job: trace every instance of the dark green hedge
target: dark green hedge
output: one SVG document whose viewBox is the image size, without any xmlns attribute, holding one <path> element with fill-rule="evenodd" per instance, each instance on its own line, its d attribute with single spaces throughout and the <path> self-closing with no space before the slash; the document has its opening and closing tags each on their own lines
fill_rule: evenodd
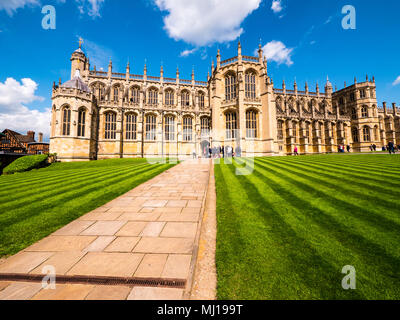
<svg viewBox="0 0 400 320">
<path fill-rule="evenodd" d="M 4 174 L 12 174 L 18 172 L 22 172 L 27 171 L 44 166 L 45 165 L 48 158 L 48 154 L 44 154 L 42 155 L 25 156 L 20 158 L 19 158 L 6 167 L 3 171 Z"/>
</svg>

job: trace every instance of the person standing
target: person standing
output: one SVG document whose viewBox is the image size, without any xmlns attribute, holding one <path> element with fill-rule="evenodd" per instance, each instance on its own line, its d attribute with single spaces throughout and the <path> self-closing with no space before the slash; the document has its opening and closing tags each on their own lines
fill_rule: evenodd
<svg viewBox="0 0 400 320">
<path fill-rule="evenodd" d="M 197 157 L 196 151 L 197 150 L 193 149 L 192 152 L 193 159 L 196 159 Z"/>
<path fill-rule="evenodd" d="M 298 153 L 298 149 L 297 146 L 295 146 L 294 151 L 294 155 L 296 156 L 300 155 Z"/>
<path fill-rule="evenodd" d="M 221 148 L 222 157 L 225 158 L 225 148 L 223 145 Z"/>
<path fill-rule="evenodd" d="M 347 152 L 350 153 L 350 149 L 351 149 L 350 145 L 347 145 Z"/>
<path fill-rule="evenodd" d="M 394 145 L 394 144 L 391 140 L 388 145 L 389 154 L 393 154 L 391 153 L 395 154 Z"/>
</svg>

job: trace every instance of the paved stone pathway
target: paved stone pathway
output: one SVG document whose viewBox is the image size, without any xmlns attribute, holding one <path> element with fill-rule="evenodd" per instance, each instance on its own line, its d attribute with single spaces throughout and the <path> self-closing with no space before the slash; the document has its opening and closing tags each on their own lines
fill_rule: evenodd
<svg viewBox="0 0 400 320">
<path fill-rule="evenodd" d="M 193 275 L 197 255 L 201 221 L 209 179 L 210 167 L 210 160 L 187 160 L 103 206 L 81 217 L 54 233 L 4 261 L 0 265 L 0 274 L 43 275 L 43 266 L 54 266 L 57 276 L 113 277 L 186 280 L 186 288 L 153 287 L 118 285 L 105 285 L 70 283 L 58 283 L 55 289 L 42 289 L 42 284 L 38 282 L 0 281 L 0 299 L 138 299 L 189 299 Z"/>
</svg>

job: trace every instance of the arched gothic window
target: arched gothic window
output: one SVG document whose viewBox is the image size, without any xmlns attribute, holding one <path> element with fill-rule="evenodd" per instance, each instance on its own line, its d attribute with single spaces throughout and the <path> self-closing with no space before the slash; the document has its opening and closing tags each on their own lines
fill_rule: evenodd
<svg viewBox="0 0 400 320">
<path fill-rule="evenodd" d="M 130 113 L 126 115 L 126 140 L 136 140 L 137 136 L 137 115 L 132 113 Z"/>
<path fill-rule="evenodd" d="M 257 98 L 256 97 L 256 76 L 254 72 L 250 71 L 245 74 L 245 94 L 246 98 L 253 99 Z"/>
<path fill-rule="evenodd" d="M 232 74 L 228 74 L 225 78 L 225 98 L 227 101 L 231 100 L 236 99 L 237 93 L 236 80 L 236 76 Z"/>
<path fill-rule="evenodd" d="M 158 91 L 155 89 L 150 89 L 148 93 L 148 104 L 153 105 L 157 105 L 158 103 Z"/>
<path fill-rule="evenodd" d="M 164 125 L 165 129 L 165 140 L 168 141 L 173 141 L 175 138 L 175 121 L 174 117 L 169 115 L 170 116 L 165 116 L 165 121 Z"/>
<path fill-rule="evenodd" d="M 69 107 L 65 107 L 63 111 L 63 135 L 69 136 L 70 135 L 71 117 L 71 110 Z"/>
<path fill-rule="evenodd" d="M 105 139 L 116 139 L 116 114 L 113 112 L 107 112 L 105 115 Z"/>
<path fill-rule="evenodd" d="M 353 141 L 354 143 L 358 143 L 359 141 L 359 133 L 358 128 L 354 127 L 352 129 L 352 135 Z"/>
<path fill-rule="evenodd" d="M 169 106 L 175 105 L 174 104 L 174 92 L 171 90 L 167 90 L 165 93 L 165 104 Z"/>
<path fill-rule="evenodd" d="M 246 137 L 249 138 L 257 138 L 258 132 L 257 124 L 258 112 L 254 110 L 248 110 L 246 113 Z"/>
<path fill-rule="evenodd" d="M 363 129 L 363 138 L 364 142 L 369 142 L 371 141 L 370 132 L 370 128 L 368 126 L 364 126 Z"/>
<path fill-rule="evenodd" d="M 226 138 L 229 139 L 235 139 L 237 136 L 237 127 L 238 129 L 237 122 L 237 113 L 235 112 L 229 112 L 225 114 L 226 122 Z"/>
<path fill-rule="evenodd" d="M 152 141 L 156 140 L 156 116 L 154 115 L 147 115 L 146 118 L 146 140 L 152 140 Z"/>
<path fill-rule="evenodd" d="M 184 106 L 189 106 L 190 102 L 190 100 L 189 96 L 190 96 L 188 91 L 183 91 L 181 94 L 181 105 Z"/>
<path fill-rule="evenodd" d="M 117 86 L 115 86 L 113 92 L 113 100 L 114 102 L 118 102 L 119 98 L 119 87 Z"/>
<path fill-rule="evenodd" d="M 138 87 L 134 87 L 132 88 L 131 89 L 131 95 L 130 102 L 132 103 L 139 104 L 140 102 L 140 89 Z"/>
<path fill-rule="evenodd" d="M 283 121 L 279 120 L 278 119 L 277 126 L 277 136 L 278 140 L 283 140 L 284 137 L 283 132 Z"/>
<path fill-rule="evenodd" d="M 83 137 L 85 136 L 86 118 L 86 111 L 84 108 L 80 108 L 78 114 L 78 129 L 77 136 L 79 137 Z"/>
<path fill-rule="evenodd" d="M 202 117 L 201 120 L 201 135 L 204 136 L 209 136 L 210 134 L 210 119 L 207 117 Z"/>
<path fill-rule="evenodd" d="M 205 106 L 205 97 L 204 93 L 200 92 L 198 98 L 199 96 L 199 106 L 200 108 L 204 108 Z"/>
<path fill-rule="evenodd" d="M 192 141 L 192 132 L 193 128 L 192 123 L 192 118 L 188 116 L 184 116 L 186 117 L 183 117 L 183 141 Z"/>
</svg>

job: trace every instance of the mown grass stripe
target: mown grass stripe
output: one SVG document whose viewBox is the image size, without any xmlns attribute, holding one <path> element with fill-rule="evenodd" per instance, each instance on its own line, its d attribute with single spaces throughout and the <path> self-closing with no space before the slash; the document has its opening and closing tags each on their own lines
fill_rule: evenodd
<svg viewBox="0 0 400 320">
<path fill-rule="evenodd" d="M 40 182 L 49 178 L 53 178 L 56 179 L 64 176 L 78 173 L 79 174 L 84 174 L 88 172 L 92 172 L 99 169 L 91 167 L 87 169 L 82 169 L 76 170 L 74 169 L 62 170 L 62 172 L 57 175 L 58 171 L 49 170 L 43 169 L 38 170 L 35 174 L 36 178 L 28 179 L 34 174 L 31 172 L 21 173 L 14 175 L 9 176 L 0 176 L 0 180 L 3 177 L 3 181 L 0 185 L 0 191 L 9 186 L 31 184 L 35 182 Z M 115 167 L 109 167 L 112 168 L 117 168 L 115 169 L 143 165 L 142 163 L 132 165 L 127 165 Z M 20 179 L 12 179 L 17 175 Z M 9 180 L 9 183 L 4 182 Z"/>
<path fill-rule="evenodd" d="M 274 172 L 275 175 L 285 176 L 285 179 L 281 179 L 280 183 L 278 187 L 283 191 L 285 197 L 289 203 L 294 203 L 294 198 L 306 208 L 309 207 L 313 212 L 312 217 L 317 221 L 321 222 L 326 219 L 322 225 L 327 225 L 331 224 L 336 228 L 331 228 L 343 241 L 344 239 L 340 233 L 346 231 L 348 238 L 346 238 L 344 243 L 351 246 L 354 249 L 365 256 L 370 262 L 382 260 L 383 261 L 390 261 L 386 264 L 392 266 L 392 271 L 394 274 L 393 263 L 400 265 L 400 258 L 389 254 L 379 243 L 385 239 L 390 240 L 390 236 L 386 237 L 384 233 L 379 234 L 379 239 L 369 239 L 374 237 L 366 230 L 366 226 L 361 226 L 354 223 L 356 219 L 349 225 L 349 218 L 355 212 L 348 212 L 348 216 L 343 216 L 343 212 L 339 212 L 333 208 L 333 202 L 329 202 L 328 206 L 324 204 L 327 194 L 322 191 L 318 190 L 304 182 L 294 179 L 288 174 L 274 170 L 269 167 L 266 170 Z M 362 248 L 374 248 L 372 255 L 363 251 Z M 302 190 L 302 198 L 299 198 L 293 190 L 295 189 Z M 396 248 L 391 248 L 392 253 L 400 254 Z M 313 201 L 317 196 L 322 201 Z M 376 236 L 376 230 L 371 230 Z M 269 183 L 271 179 L 266 182 Z M 347 222 L 345 226 L 344 222 Z"/>
<path fill-rule="evenodd" d="M 9 203 L 12 201 L 17 200 L 24 197 L 29 197 L 32 195 L 43 193 L 49 190 L 53 190 L 60 186 L 64 185 L 66 180 L 72 180 L 76 182 L 82 180 L 95 178 L 98 176 L 102 176 L 105 172 L 109 174 L 122 171 L 121 168 L 119 168 L 112 170 L 111 169 L 104 172 L 100 172 L 93 170 L 89 172 L 81 174 L 76 172 L 74 175 L 66 175 L 59 177 L 55 179 L 48 179 L 44 181 L 39 188 L 35 188 L 33 189 L 31 185 L 24 188 L 20 188 L 19 184 L 14 189 L 19 192 L 14 193 L 14 196 L 9 196 L 8 194 L 5 198 L 0 192 L 0 204 L 3 200 Z M 144 163 L 143 165 L 135 166 L 135 169 L 144 167 L 145 165 Z"/>
<path fill-rule="evenodd" d="M 356 175 L 346 172 L 339 172 L 332 170 L 327 169 L 322 166 L 312 165 L 300 163 L 294 161 L 289 163 L 284 164 L 290 168 L 295 168 L 302 171 L 300 172 L 308 171 L 313 174 L 322 176 L 333 181 L 337 181 L 338 185 L 342 186 L 348 184 L 352 185 L 348 189 L 353 191 L 353 186 L 358 186 L 368 193 L 372 195 L 373 199 L 378 199 L 382 204 L 384 200 L 374 195 L 382 193 L 388 196 L 388 195 L 392 197 L 396 200 L 399 198 L 399 191 L 387 184 L 387 181 L 383 182 L 372 178 L 363 178 L 362 180 Z M 365 195 L 365 193 L 360 193 L 361 195 Z"/>
<path fill-rule="evenodd" d="M 353 252 L 353 259 L 356 254 L 362 262 L 361 265 L 370 272 L 377 272 L 377 268 L 379 274 L 375 275 L 377 280 L 384 281 L 384 277 L 395 277 L 397 272 L 395 266 L 399 264 L 399 259 L 394 257 L 386 252 L 382 247 L 368 240 L 364 237 L 353 232 L 352 229 L 335 220 L 331 215 L 331 210 L 329 213 L 319 207 L 308 197 L 306 192 L 301 192 L 302 189 L 297 189 L 295 185 L 288 183 L 284 180 L 275 178 L 271 175 L 266 180 L 268 184 L 286 200 L 289 205 L 301 207 L 301 214 L 305 215 L 312 220 L 312 222 L 317 224 L 324 229 L 324 233 L 334 237 Z M 364 281 L 367 283 L 364 283 L 367 292 L 371 280 L 366 272 Z M 374 293 L 372 288 L 369 289 L 370 293 Z M 382 288 L 379 292 L 382 294 Z"/>
<path fill-rule="evenodd" d="M 316 178 L 311 175 L 304 172 L 294 171 L 286 167 L 282 167 L 274 162 L 268 164 L 275 167 L 276 172 L 284 176 L 287 182 L 294 184 L 302 184 L 300 189 L 307 190 L 314 197 L 321 198 L 328 205 L 330 209 L 347 210 L 349 216 L 355 216 L 355 221 L 363 221 L 373 228 L 371 231 L 378 229 L 382 232 L 392 232 L 392 237 L 397 238 L 400 242 L 400 230 L 399 217 L 391 214 L 393 210 L 399 209 L 397 203 L 393 203 L 388 207 L 385 202 L 375 203 L 379 209 L 377 210 L 372 206 L 368 206 L 370 199 L 365 200 L 357 193 L 355 197 L 353 191 L 346 189 L 342 186 L 332 184 L 325 180 Z M 267 170 L 272 170 L 271 167 L 263 166 Z M 386 210 L 382 210 L 383 204 L 385 204 Z M 392 219 L 388 218 L 386 214 L 390 215 Z"/>
<path fill-rule="evenodd" d="M 13 210 L 9 209 L 9 211 L 1 215 L 0 216 L 0 232 L 2 229 L 2 225 L 12 224 L 36 214 L 40 214 L 41 210 L 47 209 L 53 205 L 54 201 L 63 202 L 63 203 L 75 199 L 77 194 L 83 194 L 83 193 L 97 190 L 101 186 L 116 182 L 123 176 L 128 177 L 148 171 L 150 171 L 145 168 L 139 171 L 131 170 L 122 171 L 117 174 L 104 175 L 96 179 L 92 179 L 91 181 L 85 180 L 82 182 L 71 184 L 66 187 L 38 196 L 32 206 L 32 201 L 24 201 L 17 209 Z M 25 209 L 27 205 L 32 211 L 28 214 Z M 109 176 L 113 178 L 108 179 L 104 179 Z"/>
<path fill-rule="evenodd" d="M 239 209 L 242 213 L 242 218 L 246 218 L 249 212 L 254 213 L 256 221 L 261 221 L 267 232 L 265 237 L 249 243 L 248 251 L 261 247 L 265 248 L 266 260 L 262 265 L 255 263 L 247 264 L 248 271 L 252 275 L 256 272 L 262 272 L 267 261 L 270 279 L 262 279 L 264 284 L 260 285 L 256 282 L 241 285 L 248 285 L 250 291 L 255 285 L 262 295 L 261 299 L 275 299 L 278 295 L 281 299 L 290 298 L 290 294 L 300 293 L 303 298 L 313 299 L 325 295 L 329 292 L 327 288 L 333 281 L 337 281 L 337 270 L 331 263 L 324 260 L 312 246 L 292 228 L 291 223 L 297 216 L 296 214 L 290 215 L 279 212 L 283 202 L 280 196 L 266 186 L 263 180 L 254 175 L 248 176 L 234 176 L 234 167 L 230 165 L 230 185 L 240 184 L 241 191 L 252 201 L 249 209 L 247 202 Z M 279 260 L 269 265 L 273 256 L 270 251 L 279 256 Z M 296 207 L 286 206 L 287 212 L 298 212 Z M 293 248 L 302 243 L 302 251 L 293 252 Z M 309 264 L 313 266 L 313 271 L 304 268 L 304 264 Z M 283 287 L 291 291 L 286 293 L 278 289 Z M 269 245 L 265 242 L 266 238 L 270 238 Z M 252 241 L 256 233 L 251 233 Z M 273 292 L 265 291 L 265 286 Z M 244 248 L 239 252 L 247 253 Z M 254 210 L 248 210 L 253 208 L 253 203 L 255 206 Z M 253 221 L 252 214 L 249 220 Z M 323 269 L 318 273 L 318 268 Z M 235 227 L 240 228 L 240 225 Z"/>
</svg>

